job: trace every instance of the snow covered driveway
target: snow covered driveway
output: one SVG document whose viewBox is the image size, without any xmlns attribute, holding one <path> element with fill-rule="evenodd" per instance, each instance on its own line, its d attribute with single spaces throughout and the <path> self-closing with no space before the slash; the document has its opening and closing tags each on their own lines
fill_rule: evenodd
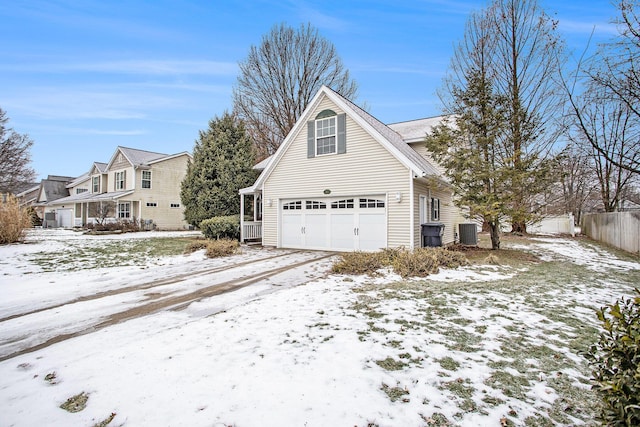
<svg viewBox="0 0 640 427">
<path fill-rule="evenodd" d="M 220 303 L 209 303 L 207 309 L 191 313 L 191 318 L 207 316 L 273 291 L 297 285 L 322 276 L 327 273 L 329 253 L 244 248 L 243 254 L 215 260 L 204 258 L 202 252 L 187 256 L 155 259 L 145 265 L 139 266 L 63 272 L 40 272 L 29 270 L 27 265 L 20 266 L 20 260 L 34 248 L 27 244 L 0 248 L 4 252 L 3 263 L 13 268 L 13 273 L 7 269 L 0 277 L 1 300 L 0 305 L 0 361 L 47 347 L 52 344 L 128 320 L 163 310 L 184 310 L 195 302 L 215 298 Z M 156 236 L 160 233 L 144 233 L 122 236 L 85 236 L 62 230 L 39 230 L 32 233 L 39 240 L 33 246 L 45 246 L 54 251 L 60 242 L 81 241 L 95 246 L 108 241 Z M 251 288 L 223 299 L 222 295 L 250 286 Z M 159 235 L 179 237 L 189 233 L 164 233 Z M 21 273 L 26 268 L 29 274 Z"/>
</svg>

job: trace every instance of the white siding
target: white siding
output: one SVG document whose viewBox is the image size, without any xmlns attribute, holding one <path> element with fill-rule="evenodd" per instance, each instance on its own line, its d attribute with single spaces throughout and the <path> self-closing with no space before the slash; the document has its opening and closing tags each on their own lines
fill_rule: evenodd
<svg viewBox="0 0 640 427">
<path fill-rule="evenodd" d="M 410 245 L 410 181 L 408 169 L 404 166 L 347 115 L 346 137 L 347 141 L 347 154 L 341 154 L 307 158 L 307 139 L 306 124 L 288 147 L 274 170 L 265 182 L 263 197 L 265 204 L 263 218 L 263 244 L 277 247 L 278 201 L 285 198 L 294 198 L 327 197 L 323 190 L 331 190 L 330 197 L 372 195 L 386 194 L 388 198 L 387 206 L 388 218 L 388 246 L 393 247 Z M 331 109 L 339 114 L 343 112 L 325 97 L 310 117 L 325 109 Z M 396 192 L 401 192 L 402 202 L 396 202 Z"/>
<path fill-rule="evenodd" d="M 440 199 L 440 222 L 445 224 L 444 234 L 442 239 L 443 245 L 453 244 L 455 238 L 454 233 L 457 233 L 458 224 L 464 221 L 459 209 L 453 204 L 451 191 L 445 188 L 440 184 L 426 180 L 417 180 L 414 184 L 414 196 L 415 200 L 414 209 L 414 228 L 416 247 L 421 247 L 421 237 L 419 195 L 423 195 L 428 198 L 436 198 Z"/>
<path fill-rule="evenodd" d="M 132 213 L 135 217 L 145 220 L 153 220 L 159 229 L 185 229 L 188 225 L 184 220 L 184 209 L 180 197 L 181 183 L 186 174 L 188 158 L 187 154 L 156 163 L 151 166 L 151 189 L 143 189 L 141 185 L 142 173 L 141 169 L 136 170 L 135 177 L 135 192 L 125 199 L 139 201 L 139 205 Z M 172 208 L 170 204 L 178 204 L 180 208 Z M 147 206 L 147 203 L 155 203 L 157 206 Z M 127 172 L 127 186 L 130 179 Z"/>
</svg>

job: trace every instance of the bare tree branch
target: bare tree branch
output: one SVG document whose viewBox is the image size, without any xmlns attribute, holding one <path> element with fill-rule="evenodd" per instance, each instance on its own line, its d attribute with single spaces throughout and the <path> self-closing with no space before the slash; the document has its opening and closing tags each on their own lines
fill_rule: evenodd
<svg viewBox="0 0 640 427">
<path fill-rule="evenodd" d="M 6 112 L 0 108 L 0 193 L 16 193 L 23 190 L 25 185 L 32 183 L 35 178 L 35 172 L 30 166 L 31 159 L 30 152 L 33 142 L 26 134 L 23 135 L 6 126 L 9 120 L 6 116 Z"/>
<path fill-rule="evenodd" d="M 337 53 L 333 44 L 324 38 L 309 24 L 300 26 L 297 30 L 282 24 L 272 28 L 269 34 L 265 35 L 260 46 L 252 46 L 246 59 L 240 63 L 240 74 L 233 92 L 235 112 L 245 121 L 248 131 L 257 147 L 261 157 L 265 157 L 275 152 L 294 125 L 312 98 L 322 85 L 326 85 L 347 98 L 352 99 L 357 96 L 357 85 L 350 77 Z"/>
</svg>

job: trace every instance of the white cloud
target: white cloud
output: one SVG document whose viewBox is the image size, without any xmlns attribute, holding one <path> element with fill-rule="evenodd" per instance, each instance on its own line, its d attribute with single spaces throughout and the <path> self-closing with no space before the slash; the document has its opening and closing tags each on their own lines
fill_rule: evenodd
<svg viewBox="0 0 640 427">
<path fill-rule="evenodd" d="M 201 60 L 155 60 L 122 60 L 87 62 L 62 62 L 21 64 L 17 63 L 0 65 L 0 70 L 11 71 L 22 71 L 46 73 L 91 72 L 113 74 L 174 75 L 236 75 L 238 71 L 237 64 L 232 62 Z"/>
</svg>

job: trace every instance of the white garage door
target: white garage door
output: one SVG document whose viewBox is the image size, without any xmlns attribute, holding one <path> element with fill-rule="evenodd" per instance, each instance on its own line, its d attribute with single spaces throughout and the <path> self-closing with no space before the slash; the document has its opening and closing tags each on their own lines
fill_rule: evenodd
<svg viewBox="0 0 640 427">
<path fill-rule="evenodd" d="M 71 209 L 57 209 L 56 212 L 58 227 L 68 228 L 72 228 L 73 224 L 72 223 L 73 213 Z"/>
<path fill-rule="evenodd" d="M 387 238 L 386 215 L 386 196 L 374 196 L 345 198 L 284 200 L 281 206 L 281 236 L 280 247 L 343 251 L 361 250 L 366 251 L 373 251 L 386 247 Z"/>
</svg>

